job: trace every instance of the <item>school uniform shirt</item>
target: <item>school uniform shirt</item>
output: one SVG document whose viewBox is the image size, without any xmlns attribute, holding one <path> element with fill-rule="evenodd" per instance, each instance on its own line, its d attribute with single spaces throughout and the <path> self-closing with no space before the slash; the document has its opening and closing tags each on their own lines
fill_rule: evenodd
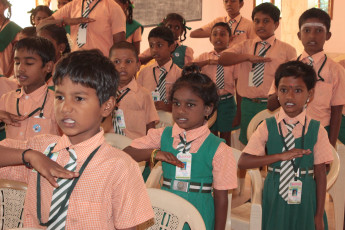
<svg viewBox="0 0 345 230">
<path fill-rule="evenodd" d="M 283 135 L 285 137 L 288 131 L 285 125 L 283 119 L 288 124 L 293 124 L 298 123 L 295 127 L 292 132 L 296 139 L 301 137 L 302 135 L 303 126 L 305 125 L 305 133 L 307 133 L 309 124 L 311 119 L 307 114 L 305 110 L 297 116 L 293 118 L 289 117 L 284 111 L 283 109 L 280 109 L 279 113 L 275 115 L 277 126 L 280 124 L 282 129 Z M 332 148 L 331 144 L 329 143 L 328 136 L 327 132 L 321 124 L 320 126 L 316 143 L 313 149 L 314 157 L 314 165 L 325 163 L 329 163 L 333 161 Z M 253 155 L 260 156 L 266 155 L 265 150 L 265 146 L 268 139 L 268 131 L 266 121 L 265 119 L 258 127 L 256 131 L 254 132 L 245 148 L 244 147 L 243 152 Z"/>
<path fill-rule="evenodd" d="M 345 99 L 344 95 L 345 85 L 345 69 L 340 65 L 328 57 L 325 63 L 325 55 L 324 50 L 311 56 L 314 60 L 313 67 L 316 73 L 318 81 L 316 82 L 315 89 L 314 98 L 309 103 L 307 107 L 307 114 L 312 118 L 321 122 L 321 124 L 325 127 L 330 125 L 331 113 L 331 106 L 345 105 Z M 309 62 L 308 55 L 304 50 L 299 59 L 303 62 L 308 64 Z M 276 88 L 273 82 L 269 94 L 272 94 L 276 92 Z M 318 73 L 323 63 L 325 64 L 321 70 L 320 75 L 324 80 L 324 81 L 319 80 Z"/>
<path fill-rule="evenodd" d="M 238 92 L 241 97 L 254 98 L 267 98 L 269 90 L 274 79 L 274 75 L 279 65 L 292 59 L 296 57 L 296 52 L 295 48 L 288 44 L 279 40 L 273 35 L 265 41 L 271 46 L 266 53 L 266 57 L 271 58 L 272 62 L 265 62 L 264 70 L 263 83 L 257 87 L 253 86 L 249 86 L 249 74 L 252 70 L 252 62 L 245 62 L 238 64 L 236 69 L 235 74 L 238 78 L 237 84 L 237 88 Z M 254 54 L 255 47 L 257 43 L 262 41 L 259 37 L 247 40 L 235 45 L 223 52 L 231 52 L 239 54 Z M 255 55 L 258 55 L 260 49 L 262 44 L 258 43 Z M 267 50 L 268 45 L 266 45 Z"/>
<path fill-rule="evenodd" d="M 109 51 L 113 43 L 113 35 L 122 32 L 126 32 L 126 17 L 123 11 L 119 5 L 113 0 L 94 0 L 88 8 L 93 9 L 89 14 L 88 18 L 95 19 L 95 22 L 88 23 L 87 28 L 86 44 L 84 44 L 80 49 L 77 44 L 77 40 L 79 25 L 71 25 L 71 39 L 73 43 L 71 50 L 74 51 L 82 49 L 84 50 L 91 49 L 100 49 L 105 56 L 109 56 Z M 76 18 L 81 17 L 82 8 L 82 2 L 84 1 L 84 11 L 86 6 L 86 1 L 84 0 L 75 0 L 61 8 L 52 15 L 57 20 L 65 18 Z M 98 3 L 94 9 L 93 7 L 98 1 Z"/>
<path fill-rule="evenodd" d="M 129 36 L 126 40 L 126 41 L 130 43 L 139 42 L 142 40 L 142 28 L 140 27 L 136 29 L 134 33 Z"/>
<path fill-rule="evenodd" d="M 233 189 L 237 187 L 237 169 L 236 162 L 232 153 L 231 148 L 222 142 L 218 147 L 213 159 L 212 164 L 213 168 L 212 172 L 213 176 L 213 188 L 220 190 L 226 190 Z M 177 145 L 181 142 L 180 141 L 179 135 L 183 135 L 184 132 L 186 132 L 186 136 L 187 142 L 192 141 L 191 146 L 190 153 L 196 153 L 210 133 L 207 123 L 204 124 L 204 125 L 198 128 L 192 130 L 186 131 L 182 129 L 175 123 L 172 130 L 173 144 L 173 148 L 177 149 Z M 138 149 L 159 149 L 161 145 L 161 137 L 165 128 L 161 128 L 159 129 L 150 129 L 147 135 L 138 139 L 132 140 L 131 146 Z"/>
<path fill-rule="evenodd" d="M 233 19 L 236 21 L 232 24 L 232 33 L 233 39 L 229 44 L 230 47 L 243 41 L 249 39 L 253 39 L 257 37 L 254 28 L 253 22 L 245 18 L 241 15 L 239 15 Z M 219 17 L 215 19 L 206 25 L 204 25 L 201 29 L 209 33 L 211 33 L 211 31 L 214 25 L 219 22 L 223 22 L 228 23 L 232 19 L 228 16 L 223 16 L 225 17 Z"/>
<path fill-rule="evenodd" d="M 6 138 L 21 140 L 26 140 L 29 138 L 37 135 L 46 134 L 60 135 L 59 129 L 57 123 L 55 119 L 54 110 L 54 91 L 48 90 L 48 86 L 45 84 L 30 94 L 26 94 L 23 88 L 19 91 L 12 91 L 4 95 L 0 99 L 0 110 L 2 110 L 12 114 L 18 115 L 17 110 L 17 100 L 18 102 L 19 113 L 22 115 L 28 115 L 36 109 L 42 106 L 43 104 L 46 93 L 47 93 L 47 96 L 43 111 L 43 117 L 41 118 L 39 117 L 40 111 L 36 112 L 35 114 L 28 118 L 20 122 L 20 127 L 10 126 L 12 125 L 6 125 Z"/>
<path fill-rule="evenodd" d="M 128 88 L 130 89 L 126 95 L 122 99 L 119 103 L 118 108 L 123 111 L 126 128 L 123 130 L 126 136 L 132 139 L 135 139 L 146 135 L 146 125 L 152 122 L 159 122 L 159 117 L 157 112 L 150 92 L 138 84 L 134 78 L 128 85 L 118 90 L 125 90 Z M 114 132 L 113 127 L 111 132 Z"/>
<path fill-rule="evenodd" d="M 0 97 L 5 94 L 10 92 L 19 88 L 19 84 L 17 80 L 5 77 L 0 77 Z"/>
<path fill-rule="evenodd" d="M 234 75 L 234 70 L 237 66 L 224 66 L 224 89 L 222 89 L 218 90 L 218 94 L 221 95 L 225 95 L 230 93 L 234 96 L 235 90 L 235 82 L 236 78 Z M 205 74 L 211 78 L 214 83 L 216 83 L 216 79 L 217 65 L 207 65 L 203 67 L 202 68 L 202 73 Z M 207 53 L 207 52 L 202 54 L 194 60 L 196 62 L 208 60 L 218 60 L 220 54 L 213 50 L 213 51 Z"/>
<path fill-rule="evenodd" d="M 193 56 L 194 52 L 192 48 L 187 46 L 186 47 L 184 62 L 185 64 L 188 63 L 192 62 L 194 58 Z M 149 48 L 144 51 L 144 52 L 139 55 L 139 59 L 141 59 L 153 56 L 151 54 L 150 48 Z M 183 44 L 179 41 L 175 41 L 175 45 L 177 45 L 179 46 Z"/>
<path fill-rule="evenodd" d="M 151 93 L 152 92 L 157 88 L 157 84 L 156 81 L 157 81 L 159 84 L 159 76 L 161 72 L 158 67 L 160 66 L 158 64 L 155 60 L 155 63 L 151 65 L 145 67 L 141 70 L 137 79 L 137 83 L 142 86 L 146 89 Z M 177 79 L 181 77 L 182 71 L 177 65 L 172 63 L 172 59 L 164 65 L 163 66 L 168 73 L 166 76 L 166 99 L 169 99 L 170 91 L 171 88 L 173 84 Z M 153 73 L 153 69 L 155 71 L 156 79 L 156 80 Z"/>
<path fill-rule="evenodd" d="M 25 149 L 30 148 L 42 152 L 44 152 L 50 144 L 57 143 L 52 151 L 58 153 L 56 162 L 62 166 L 66 165 L 70 158 L 69 153 L 66 148 L 72 149 L 76 152 L 77 158 L 77 170 L 78 172 L 89 155 L 99 146 L 101 146 L 87 166 L 76 185 L 70 197 L 69 202 L 66 223 L 66 229 L 123 229 L 132 227 L 144 222 L 154 217 L 149 198 L 137 163 L 127 154 L 107 144 L 104 139 L 104 132 L 100 131 L 98 134 L 74 146 L 66 135 L 61 136 L 47 135 L 32 138 L 25 142 L 7 139 L 0 143 L 6 146 Z M 25 200 L 23 217 L 24 221 L 24 227 L 28 227 L 37 228 L 41 227 L 38 222 L 36 207 L 37 197 L 36 199 L 37 174 L 35 171 L 26 169 L 29 173 L 28 182 L 28 187 Z M 41 204 L 42 222 L 48 221 L 52 196 L 54 188 L 45 178 L 41 177 Z"/>
</svg>

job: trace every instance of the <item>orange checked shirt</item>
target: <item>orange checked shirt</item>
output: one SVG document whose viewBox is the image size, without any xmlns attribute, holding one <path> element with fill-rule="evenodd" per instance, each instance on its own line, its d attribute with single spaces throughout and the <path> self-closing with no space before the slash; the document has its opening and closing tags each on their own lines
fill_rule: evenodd
<svg viewBox="0 0 345 230">
<path fill-rule="evenodd" d="M 321 124 L 318 133 L 317 141 L 313 149 L 314 155 L 314 165 L 325 163 L 329 163 L 333 161 L 332 148 L 331 144 L 329 143 L 328 136 L 327 132 Z M 266 121 L 263 121 L 259 126 L 255 132 L 254 132 L 245 148 L 244 147 L 243 152 L 253 155 L 262 156 L 266 155 L 265 150 L 266 143 L 268 139 L 268 131 Z M 302 130 L 304 125 L 306 126 L 305 133 L 307 133 L 309 124 L 311 119 L 308 115 L 306 118 L 306 112 L 305 110 L 297 116 L 293 118 L 291 118 L 285 113 L 283 109 L 280 109 L 279 113 L 275 117 L 278 125 L 280 122 L 284 138 L 287 134 L 287 129 L 283 121 L 284 119 L 287 124 L 293 124 L 298 123 L 295 127 L 292 132 L 295 138 L 298 138 L 302 136 Z M 305 122 L 305 117 L 306 119 L 306 125 Z"/>
<path fill-rule="evenodd" d="M 234 96 L 235 90 L 235 79 L 234 72 L 235 66 L 224 66 L 224 89 L 220 89 L 218 93 L 220 95 L 224 95 L 230 93 Z M 207 65 L 203 67 L 202 68 L 202 73 L 205 74 L 211 78 L 214 83 L 216 83 L 216 79 L 217 65 Z M 197 62 L 211 59 L 212 60 L 218 60 L 220 54 L 219 54 L 215 51 L 210 51 L 212 52 L 202 54 L 197 58 L 193 61 Z"/>
<path fill-rule="evenodd" d="M 142 86 L 146 89 L 151 93 L 152 92 L 157 88 L 157 84 L 159 81 L 159 77 L 161 72 L 158 67 L 159 67 L 158 63 L 156 61 L 154 64 L 147 66 L 141 70 L 137 79 L 137 83 Z M 170 60 L 163 66 L 168 73 L 167 72 L 166 79 L 166 99 L 168 99 L 170 94 L 170 90 L 173 84 L 177 79 L 181 77 L 182 70 L 175 64 L 173 64 L 172 60 Z M 155 75 L 154 76 L 153 71 L 155 71 Z"/>
<path fill-rule="evenodd" d="M 101 146 L 83 172 L 72 193 L 69 202 L 66 223 L 66 229 L 123 229 L 136 226 L 154 217 L 153 211 L 150 202 L 138 165 L 130 156 L 120 150 L 116 149 L 104 142 L 103 131 L 101 131 L 86 141 L 75 145 L 71 144 L 69 138 L 65 135 L 61 137 L 50 135 L 35 137 L 25 142 L 7 139 L 0 144 L 7 146 L 26 149 L 31 148 L 47 154 L 47 150 L 52 143 L 56 143 L 52 159 L 62 166 L 66 165 L 70 158 L 66 148 L 75 150 L 77 157 L 77 170 L 78 172 L 89 155 L 99 146 Z M 39 225 L 36 208 L 37 174 L 35 171 L 26 169 L 29 173 L 28 184 L 28 189 L 26 194 L 23 217 L 24 219 L 24 227 L 43 228 Z M 41 207 L 42 221 L 47 222 L 49 217 L 50 207 L 54 188 L 50 184 L 45 178 L 41 177 Z"/>
<path fill-rule="evenodd" d="M 213 188 L 220 190 L 226 190 L 233 189 L 237 187 L 237 169 L 236 162 L 232 153 L 231 148 L 222 142 L 219 146 L 214 156 L 212 164 L 213 166 Z M 159 149 L 161 145 L 161 138 L 164 128 L 158 129 L 150 129 L 147 135 L 141 138 L 133 140 L 131 146 L 138 149 Z M 204 125 L 198 128 L 192 130 L 186 131 L 186 136 L 187 142 L 193 141 L 191 145 L 190 153 L 196 153 L 210 133 L 207 123 L 204 124 Z M 173 147 L 176 149 L 180 141 L 179 135 L 184 133 L 186 130 L 179 128 L 177 124 L 174 124 L 172 132 L 173 142 Z"/>
<path fill-rule="evenodd" d="M 12 125 L 6 125 L 6 137 L 8 138 L 20 140 L 26 140 L 29 138 L 37 135 L 46 134 L 60 135 L 59 129 L 55 119 L 54 110 L 54 92 L 48 89 L 48 85 L 44 85 L 31 93 L 27 95 L 22 87 L 20 91 L 12 91 L 4 95 L 0 99 L 0 110 L 2 110 L 12 114 L 18 115 L 17 106 L 18 101 L 18 110 L 21 115 L 28 115 L 35 110 L 40 107 L 44 104 L 43 114 L 42 119 L 40 116 L 40 110 L 30 117 L 20 122 L 20 127 L 10 126 Z M 44 103 L 44 99 L 47 93 L 47 97 L 45 103 Z"/>
<path fill-rule="evenodd" d="M 126 95 L 122 99 L 119 103 L 118 108 L 123 110 L 126 128 L 123 130 L 126 136 L 132 139 L 138 138 L 146 135 L 146 125 L 152 122 L 158 122 L 159 118 L 151 94 L 146 89 L 139 85 L 134 78 L 128 85 L 118 90 L 124 90 L 128 87 L 130 89 Z M 114 132 L 113 128 L 110 132 Z"/>
<path fill-rule="evenodd" d="M 235 73 L 238 79 L 237 84 L 237 88 L 238 92 L 241 97 L 254 98 L 267 98 L 269 90 L 274 79 L 274 75 L 279 65 L 292 59 L 296 57 L 296 50 L 290 45 L 275 38 L 274 35 L 269 38 L 265 41 L 271 46 L 268 50 L 265 57 L 269 57 L 273 60 L 270 62 L 266 62 L 264 68 L 264 72 L 263 83 L 257 87 L 253 86 L 249 86 L 249 74 L 252 70 L 252 62 L 245 62 L 238 64 Z M 257 46 L 255 55 L 258 55 L 261 45 L 259 42 L 263 41 L 259 37 L 247 40 L 241 43 L 235 45 L 223 52 L 231 52 L 239 54 L 254 54 L 256 44 L 258 44 Z"/>
<path fill-rule="evenodd" d="M 239 15 L 233 19 L 234 21 L 231 27 L 232 27 L 232 36 L 233 38 L 229 45 L 230 47 L 243 41 L 249 39 L 253 39 L 257 37 L 254 29 L 253 22 L 245 18 L 240 15 Z M 223 22 L 228 23 L 232 19 L 228 16 L 223 16 L 225 17 L 219 17 L 214 20 L 206 25 L 204 25 L 201 29 L 209 33 L 211 33 L 211 31 L 214 25 L 219 22 Z"/>
</svg>

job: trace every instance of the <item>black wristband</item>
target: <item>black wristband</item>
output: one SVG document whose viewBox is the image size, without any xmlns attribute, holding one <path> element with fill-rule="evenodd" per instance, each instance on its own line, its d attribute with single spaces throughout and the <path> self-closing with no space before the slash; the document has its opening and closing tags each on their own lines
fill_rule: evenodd
<svg viewBox="0 0 345 230">
<path fill-rule="evenodd" d="M 25 161 L 24 157 L 26 152 L 30 150 L 33 150 L 31 149 L 27 149 L 23 151 L 22 154 L 22 161 L 23 163 L 26 167 L 31 169 L 32 168 L 33 168 L 31 164 L 30 163 Z"/>
</svg>

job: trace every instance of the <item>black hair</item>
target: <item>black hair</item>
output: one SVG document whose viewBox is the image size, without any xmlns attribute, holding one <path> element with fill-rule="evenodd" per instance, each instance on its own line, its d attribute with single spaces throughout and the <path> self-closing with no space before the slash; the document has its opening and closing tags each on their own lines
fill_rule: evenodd
<svg viewBox="0 0 345 230">
<path fill-rule="evenodd" d="M 30 23 L 34 26 L 35 26 L 34 21 L 34 19 L 36 15 L 39 11 L 41 11 L 45 12 L 48 16 L 48 17 L 52 15 L 53 13 L 49 8 L 49 7 L 44 5 L 40 5 L 35 8 L 27 12 L 30 13 L 31 13 L 30 18 Z"/>
<path fill-rule="evenodd" d="M 183 32 L 181 36 L 180 37 L 180 42 L 186 40 L 187 29 L 186 25 L 186 21 L 180 14 L 174 13 L 169 13 L 163 20 L 161 24 L 165 26 L 170 21 L 175 20 L 181 23 L 181 27 L 183 30 Z"/>
<path fill-rule="evenodd" d="M 230 37 L 232 33 L 231 30 L 231 29 L 228 23 L 223 22 L 219 22 L 215 24 L 214 24 L 211 30 L 211 34 L 213 30 L 215 27 L 222 27 L 226 29 L 228 32 Z"/>
<path fill-rule="evenodd" d="M 133 5 L 131 1 L 129 0 L 117 0 L 123 4 L 128 4 L 128 6 L 126 10 L 126 18 L 128 19 L 126 19 L 129 24 L 131 24 L 133 21 Z"/>
<path fill-rule="evenodd" d="M 126 49 L 130 50 L 134 53 L 134 57 L 135 56 L 137 61 L 139 61 L 138 54 L 136 49 L 134 45 L 133 44 L 126 41 L 120 41 L 122 42 L 115 43 L 110 49 L 109 53 L 109 57 L 111 57 L 111 54 L 114 50 L 119 49 Z"/>
<path fill-rule="evenodd" d="M 41 30 L 38 31 L 47 31 L 51 37 L 55 40 L 58 45 L 61 44 L 65 44 L 65 49 L 63 53 L 64 54 L 71 52 L 70 45 L 69 47 L 68 39 L 66 35 L 66 32 L 64 28 L 56 25 L 54 24 L 49 24 L 51 25 L 46 25 L 39 29 Z"/>
<path fill-rule="evenodd" d="M 173 44 L 174 44 L 174 36 L 172 31 L 166 27 L 162 26 L 158 26 L 158 27 L 153 28 L 150 32 L 148 36 L 148 39 L 153 37 L 156 38 L 160 38 L 168 42 L 169 46 Z"/>
<path fill-rule="evenodd" d="M 261 12 L 264 14 L 268 15 L 272 18 L 274 22 L 279 22 L 280 16 L 280 12 L 279 8 L 274 5 L 274 4 L 266 2 L 259 5 L 254 8 L 252 14 L 252 19 L 254 22 L 254 18 L 256 13 Z"/>
<path fill-rule="evenodd" d="M 115 69 L 113 64 L 108 58 L 104 56 L 100 50 L 95 49 L 91 50 L 86 50 L 76 51 L 68 54 L 58 61 L 53 78 L 54 85 L 60 85 L 64 78 L 69 78 L 73 83 L 80 84 L 86 87 L 95 89 L 101 105 L 107 101 L 112 95 L 115 98 L 119 80 L 118 72 Z"/>
<path fill-rule="evenodd" d="M 191 73 L 201 73 L 201 69 L 198 65 L 194 64 L 186 66 L 184 66 L 182 70 L 182 76 L 187 75 Z"/>
<path fill-rule="evenodd" d="M 219 96 L 217 92 L 217 88 L 214 82 L 206 75 L 199 72 L 198 72 L 196 68 L 195 70 L 183 75 L 173 84 L 170 95 L 170 101 L 173 101 L 174 94 L 177 90 L 185 87 L 191 89 L 195 94 L 201 98 L 206 106 L 212 106 L 213 104 L 213 109 L 209 117 L 213 114 L 216 109 L 218 104 Z"/>
<path fill-rule="evenodd" d="M 42 66 L 43 66 L 50 61 L 55 61 L 55 50 L 54 46 L 50 40 L 40 37 L 27 37 L 29 38 L 24 38 L 20 40 L 15 44 L 14 49 L 15 50 L 25 49 L 29 52 L 31 52 L 35 53 L 41 57 L 42 61 Z"/>
<path fill-rule="evenodd" d="M 36 27 L 30 26 L 31 27 L 26 27 L 22 29 L 21 33 L 27 36 L 28 37 L 35 37 L 36 35 Z"/>
<path fill-rule="evenodd" d="M 306 64 L 300 61 L 290 61 L 280 65 L 277 69 L 275 73 L 275 85 L 278 90 L 278 88 L 280 80 L 284 77 L 288 77 L 292 76 L 296 78 L 301 78 L 306 85 L 308 90 L 310 90 L 314 88 L 317 80 L 315 71 L 314 71 L 313 67 Z"/>
<path fill-rule="evenodd" d="M 299 28 L 300 30 L 304 22 L 308 19 L 312 18 L 316 18 L 322 22 L 326 27 L 328 33 L 330 31 L 331 21 L 331 19 L 329 15 L 324 11 L 320 9 L 316 8 L 312 8 L 307 10 L 303 13 L 302 14 L 299 19 Z"/>
<path fill-rule="evenodd" d="M 10 2 L 7 0 L 0 0 L 0 3 L 4 5 L 6 9 L 7 6 L 8 10 L 8 13 L 6 18 L 9 19 L 10 19 L 12 15 L 11 6 Z"/>
</svg>

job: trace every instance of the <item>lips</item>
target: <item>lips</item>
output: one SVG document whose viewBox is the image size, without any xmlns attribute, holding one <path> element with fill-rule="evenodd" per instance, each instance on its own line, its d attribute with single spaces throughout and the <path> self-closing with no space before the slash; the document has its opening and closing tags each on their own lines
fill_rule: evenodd
<svg viewBox="0 0 345 230">
<path fill-rule="evenodd" d="M 66 127 L 73 127 L 75 124 L 75 120 L 74 120 L 70 118 L 66 118 L 62 120 L 63 125 Z"/>
<path fill-rule="evenodd" d="M 24 80 L 28 79 L 28 77 L 23 75 L 18 75 L 17 77 L 18 81 L 26 81 Z"/>
<path fill-rule="evenodd" d="M 313 46 L 317 44 L 315 41 L 311 41 L 306 44 L 309 45 Z"/>
<path fill-rule="evenodd" d="M 295 106 L 295 103 L 290 102 L 286 102 L 285 105 L 287 107 L 291 107 Z"/>
</svg>

